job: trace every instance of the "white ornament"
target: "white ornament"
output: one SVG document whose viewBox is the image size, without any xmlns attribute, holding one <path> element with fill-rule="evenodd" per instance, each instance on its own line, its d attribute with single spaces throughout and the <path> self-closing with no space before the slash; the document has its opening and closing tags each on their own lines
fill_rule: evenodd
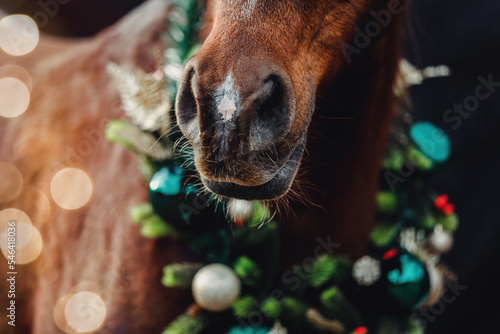
<svg viewBox="0 0 500 334">
<path fill-rule="evenodd" d="M 278 321 L 276 322 L 275 322 L 273 327 L 269 333 L 267 334 L 287 334 L 288 332 L 286 328 L 282 326 L 280 322 Z"/>
<path fill-rule="evenodd" d="M 429 245 L 432 251 L 439 253 L 444 253 L 448 251 L 452 248 L 453 244 L 453 237 L 451 233 L 443 230 L 442 228 L 436 228 L 433 232 L 429 238 Z"/>
<path fill-rule="evenodd" d="M 193 297 L 198 305 L 202 308 L 207 310 L 216 312 L 225 310 L 230 307 L 240 294 L 241 286 L 240 280 L 233 271 L 232 269 L 225 265 L 221 264 L 209 264 L 198 271 L 193 279 L 192 286 Z"/>
<path fill-rule="evenodd" d="M 380 277 L 381 273 L 380 262 L 377 260 L 369 256 L 364 256 L 356 261 L 353 266 L 352 273 L 353 276 L 359 285 L 368 286 L 373 285 Z"/>
<path fill-rule="evenodd" d="M 401 246 L 411 253 L 416 253 L 419 248 L 417 240 L 416 231 L 412 228 L 408 228 L 403 230 L 400 234 L 399 240 Z"/>
<path fill-rule="evenodd" d="M 228 212 L 232 220 L 236 222 L 237 221 L 244 222 L 248 220 L 253 211 L 253 203 L 250 201 L 235 199 L 230 199 L 228 206 Z"/>
</svg>

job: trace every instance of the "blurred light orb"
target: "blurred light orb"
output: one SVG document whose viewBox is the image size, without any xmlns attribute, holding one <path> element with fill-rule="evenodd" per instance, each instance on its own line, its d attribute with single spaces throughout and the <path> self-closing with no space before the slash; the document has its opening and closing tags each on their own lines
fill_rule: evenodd
<svg viewBox="0 0 500 334">
<path fill-rule="evenodd" d="M 20 210 L 13 208 L 8 208 L 1 211 L 0 212 L 0 233 L 3 233 L 4 231 L 8 226 L 8 222 L 13 221 L 14 221 L 19 224 L 19 223 L 32 224 L 31 220 L 28 215 L 24 212 Z"/>
<path fill-rule="evenodd" d="M 53 313 L 54 321 L 59 329 L 65 333 L 72 334 L 77 332 L 69 326 L 66 320 L 65 315 L 65 308 L 68 301 L 72 296 L 74 294 L 69 294 L 65 295 L 61 298 L 58 301 L 54 307 Z"/>
<path fill-rule="evenodd" d="M 16 223 L 15 236 L 16 241 L 15 248 L 16 249 L 15 256 L 16 264 L 21 265 L 30 263 L 37 259 L 41 252 L 43 247 L 43 243 L 41 235 L 38 230 L 30 224 L 22 223 Z M 2 252 L 6 258 L 9 256 L 9 252 L 7 238 L 9 235 L 7 228 L 2 234 L 0 242 Z"/>
<path fill-rule="evenodd" d="M 25 112 L 29 105 L 30 101 L 30 93 L 28 87 L 20 80 L 16 78 L 10 77 L 0 78 L 0 116 L 8 118 L 13 118 L 19 116 Z"/>
<path fill-rule="evenodd" d="M 78 209 L 87 204 L 91 197 L 93 189 L 92 183 L 88 175 L 80 169 L 72 168 L 65 168 L 56 173 L 51 182 L 50 189 L 52 197 L 57 204 L 62 208 L 70 210 Z"/>
<path fill-rule="evenodd" d="M 101 297 L 95 293 L 84 291 L 73 294 L 69 299 L 68 299 L 64 308 L 64 314 L 67 324 L 77 333 L 85 333 L 94 331 L 101 327 L 105 320 L 107 313 L 105 304 Z"/>
<path fill-rule="evenodd" d="M 0 67 L 0 78 L 3 78 L 10 77 L 18 79 L 24 83 L 31 93 L 32 90 L 33 82 L 33 80 L 29 73 L 24 67 L 12 64 L 7 64 Z"/>
<path fill-rule="evenodd" d="M 28 264 L 36 260 L 40 254 L 43 248 L 43 240 L 41 235 L 39 231 L 35 227 L 26 224 L 22 224 L 24 228 L 26 235 L 31 235 L 31 238 L 26 242 L 28 243 L 21 248 L 17 245 L 16 258 L 16 264 L 22 265 L 24 264 Z"/>
<path fill-rule="evenodd" d="M 2 181 L 0 184 L 0 202 L 7 202 L 12 200 L 16 198 L 21 192 L 23 184 L 23 179 L 22 175 L 18 169 L 12 164 L 3 162 L 0 162 L 0 174 L 2 177 Z"/>
<path fill-rule="evenodd" d="M 61 298 L 60 298 L 54 307 L 53 313 L 54 321 L 59 329 L 65 333 L 75 333 L 75 331 L 70 328 L 66 321 L 64 311 L 65 311 L 65 307 L 69 299 L 72 295 L 73 294 L 67 294 L 69 295 L 65 295 Z"/>
<path fill-rule="evenodd" d="M 24 223 L 16 223 L 15 228 L 15 237 L 16 251 L 22 248 L 28 244 L 32 236 L 33 230 L 32 225 Z M 3 231 L 0 241 L 0 248 L 7 250 L 7 244 L 8 229 Z"/>
<path fill-rule="evenodd" d="M 7 16 L 0 20 L 0 48 L 8 54 L 15 56 L 20 56 L 25 55 L 34 50 L 38 43 L 39 39 L 39 30 L 34 20 L 26 15 L 17 14 Z"/>
</svg>

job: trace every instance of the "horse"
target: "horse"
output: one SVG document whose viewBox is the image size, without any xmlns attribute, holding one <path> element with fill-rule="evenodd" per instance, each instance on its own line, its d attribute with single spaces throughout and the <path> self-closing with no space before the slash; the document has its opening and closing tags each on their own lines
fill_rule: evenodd
<svg viewBox="0 0 500 334">
<path fill-rule="evenodd" d="M 280 224 L 282 247 L 280 266 L 284 269 L 312 254 L 320 235 L 330 247 L 355 259 L 365 254 L 368 235 L 375 221 L 375 200 L 381 159 L 395 112 L 393 86 L 398 72 L 400 39 L 405 2 L 396 0 L 307 1 L 233 0 L 205 0 L 204 26 L 200 32 L 201 49 L 186 65 L 177 95 L 176 114 L 179 127 L 194 151 L 194 161 L 204 187 L 217 196 L 269 202 L 272 207 L 286 209 L 276 218 Z M 35 262 L 18 266 L 15 289 L 16 327 L 0 322 L 1 333 L 57 333 L 71 330 L 60 307 L 71 293 L 90 289 L 99 296 L 99 300 L 86 300 L 76 309 L 84 319 L 95 319 L 98 309 L 106 318 L 94 333 L 158 333 L 193 302 L 189 290 L 164 288 L 161 284 L 162 267 L 171 263 L 193 260 L 193 256 L 182 242 L 164 239 L 150 240 L 143 238 L 128 216 L 128 207 L 147 200 L 147 190 L 132 154 L 104 140 L 103 131 L 108 119 L 124 118 L 116 86 L 105 70 L 107 63 L 114 62 L 125 68 L 155 73 L 159 66 L 155 54 L 166 47 L 161 35 L 172 7 L 168 0 L 149 0 L 117 23 L 94 37 L 80 40 L 60 39 L 42 35 L 36 50 L 22 57 L 0 54 L 0 64 L 25 69 L 31 80 L 30 103 L 26 112 L 18 117 L 0 120 L 2 162 L 15 166 L 22 175 L 23 185 L 20 195 L 1 204 L 2 232 L 7 221 L 17 217 L 6 215 L 12 207 L 25 213 L 41 236 L 43 247 Z M 92 183 L 92 196 L 84 206 L 71 210 L 61 208 L 51 195 L 51 179 L 66 166 L 85 171 Z M 9 307 L 9 300 L 1 298 L 2 311 Z M 2 291 L 8 291 L 8 282 L 1 280 Z M 1 272 L 8 272 L 7 263 L 2 261 Z"/>
</svg>

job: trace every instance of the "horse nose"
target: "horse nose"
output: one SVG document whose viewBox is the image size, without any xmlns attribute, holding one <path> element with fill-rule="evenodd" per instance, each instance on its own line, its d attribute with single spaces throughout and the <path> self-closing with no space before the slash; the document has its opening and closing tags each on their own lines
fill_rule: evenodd
<svg viewBox="0 0 500 334">
<path fill-rule="evenodd" d="M 218 75 L 222 71 L 213 63 L 208 64 L 193 59 L 186 68 L 182 82 L 177 95 L 176 115 L 180 129 L 191 142 L 199 142 L 201 151 L 215 160 L 249 159 L 251 152 L 263 150 L 271 146 L 289 133 L 295 118 L 295 95 L 290 77 L 278 66 L 264 62 L 250 62 L 233 67 L 222 76 Z"/>
</svg>

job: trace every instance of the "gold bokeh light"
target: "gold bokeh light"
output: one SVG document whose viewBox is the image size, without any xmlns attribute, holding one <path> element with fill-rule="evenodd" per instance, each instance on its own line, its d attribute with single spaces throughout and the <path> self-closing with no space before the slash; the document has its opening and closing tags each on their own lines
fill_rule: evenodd
<svg viewBox="0 0 500 334">
<path fill-rule="evenodd" d="M 1 211 L 0 212 L 0 233 L 3 233 L 4 231 L 8 226 L 8 222 L 13 221 L 14 221 L 18 223 L 32 224 L 31 220 L 28 215 L 24 212 L 18 209 L 14 208 L 8 208 Z"/>
<path fill-rule="evenodd" d="M 86 333 L 93 332 L 100 328 L 106 320 L 107 310 L 104 302 L 98 294 L 88 291 L 80 291 L 82 292 L 71 293 L 62 297 L 57 303 L 53 311 L 54 320 L 59 328 L 66 333 Z"/>
<path fill-rule="evenodd" d="M 80 169 L 72 168 L 64 168 L 53 177 L 50 187 L 51 194 L 56 204 L 65 209 L 72 210 L 80 208 L 86 204 L 87 204 L 91 197 L 93 189 L 92 183 L 88 175 Z"/>
<path fill-rule="evenodd" d="M 20 80 L 16 78 L 12 77 L 5 77 L 0 79 L 0 116 L 8 118 L 12 118 L 17 117 L 24 113 L 27 109 L 29 105 L 30 101 L 30 92 L 28 87 Z"/>
<path fill-rule="evenodd" d="M 15 78 L 23 82 L 29 90 L 31 93 L 33 84 L 33 80 L 31 76 L 27 70 L 23 67 L 18 65 L 11 64 L 7 64 L 0 67 L 0 78 L 4 78 L 9 77 Z"/>
<path fill-rule="evenodd" d="M 21 265 L 30 263 L 36 260 L 42 251 L 43 243 L 41 235 L 38 230 L 30 224 L 22 223 L 16 223 L 15 230 L 15 260 L 16 264 Z M 8 258 L 9 250 L 7 241 L 8 235 L 8 230 L 4 230 L 0 239 L 0 244 L 2 252 L 6 258 Z"/>
<path fill-rule="evenodd" d="M 5 17 L 0 20 L 0 48 L 5 52 L 13 56 L 22 56 L 27 54 L 34 50 L 39 41 L 39 30 L 34 20 L 27 15 L 18 14 L 14 15 L 10 15 Z"/>
</svg>

